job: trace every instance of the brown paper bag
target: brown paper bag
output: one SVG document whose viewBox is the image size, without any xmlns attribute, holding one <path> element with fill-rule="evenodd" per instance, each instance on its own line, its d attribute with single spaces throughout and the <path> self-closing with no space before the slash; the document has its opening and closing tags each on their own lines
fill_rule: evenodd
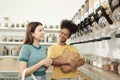
<svg viewBox="0 0 120 80">
<path fill-rule="evenodd" d="M 74 68 L 77 67 L 77 66 L 76 62 L 80 59 L 80 54 L 76 52 L 74 52 L 67 48 L 65 48 L 62 54 L 63 55 L 61 55 L 56 58 L 60 58 L 63 59 L 61 58 L 66 59 L 66 61 L 70 62 L 72 64 L 68 65 L 62 65 L 61 68 L 62 72 L 67 73 L 71 71 L 74 71 Z"/>
</svg>

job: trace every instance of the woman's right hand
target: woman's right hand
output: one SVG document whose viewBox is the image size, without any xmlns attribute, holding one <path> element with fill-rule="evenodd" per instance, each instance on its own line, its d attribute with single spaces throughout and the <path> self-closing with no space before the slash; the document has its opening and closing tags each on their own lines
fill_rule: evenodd
<svg viewBox="0 0 120 80">
<path fill-rule="evenodd" d="M 47 67 L 51 66 L 52 62 L 52 59 L 46 58 L 47 59 L 42 59 L 44 60 L 40 61 L 43 65 Z"/>
</svg>

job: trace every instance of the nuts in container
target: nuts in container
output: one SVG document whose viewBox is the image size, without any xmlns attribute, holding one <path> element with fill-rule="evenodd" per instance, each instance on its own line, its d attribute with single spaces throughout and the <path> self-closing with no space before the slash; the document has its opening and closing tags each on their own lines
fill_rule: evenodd
<svg viewBox="0 0 120 80">
<path fill-rule="evenodd" d="M 7 42 L 7 35 L 3 35 L 2 37 L 2 41 L 5 42 Z"/>
<path fill-rule="evenodd" d="M 13 36 L 11 35 L 8 36 L 8 41 L 11 42 L 13 42 Z"/>
<path fill-rule="evenodd" d="M 16 27 L 17 28 L 21 27 L 20 26 L 17 22 Z"/>
<path fill-rule="evenodd" d="M 120 59 L 119 62 L 118 69 L 118 73 L 120 76 Z"/>
<path fill-rule="evenodd" d="M 52 43 L 56 43 L 57 42 L 57 38 L 55 34 L 49 34 L 47 37 L 47 42 Z"/>
<path fill-rule="evenodd" d="M 102 69 L 106 71 L 110 71 L 110 59 L 108 58 L 103 58 L 103 60 Z"/>
<path fill-rule="evenodd" d="M 4 17 L 4 27 L 9 27 L 9 17 Z"/>
<path fill-rule="evenodd" d="M 19 36 L 17 35 L 15 36 L 14 37 L 14 42 L 19 42 Z"/>
<path fill-rule="evenodd" d="M 4 47 L 6 46 L 1 46 L 0 49 L 0 55 L 3 56 L 8 55 L 8 48 Z"/>
<path fill-rule="evenodd" d="M 11 52 L 12 50 L 12 56 L 18 56 L 19 54 L 19 49 L 21 48 L 17 47 L 13 47 L 15 48 L 12 48 Z"/>
<path fill-rule="evenodd" d="M 23 42 L 23 40 L 24 36 L 20 35 L 22 36 L 19 36 L 19 41 L 22 42 Z"/>
</svg>

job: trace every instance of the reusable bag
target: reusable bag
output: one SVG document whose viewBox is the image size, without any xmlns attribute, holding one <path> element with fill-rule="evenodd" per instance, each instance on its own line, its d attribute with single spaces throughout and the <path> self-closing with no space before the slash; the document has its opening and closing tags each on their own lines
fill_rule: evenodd
<svg viewBox="0 0 120 80">
<path fill-rule="evenodd" d="M 23 70 L 22 75 L 22 80 L 25 80 L 25 75 L 27 68 Z M 34 79 L 32 80 L 37 80 L 33 74 L 31 74 L 31 77 Z"/>
<path fill-rule="evenodd" d="M 81 58 L 79 53 L 71 51 L 69 48 L 65 48 L 62 54 L 62 55 L 59 56 L 55 59 L 66 59 L 66 61 L 71 62 L 71 60 L 75 61 L 72 63 L 70 64 L 72 65 L 62 65 L 61 67 L 61 71 L 65 73 L 67 73 L 73 71 L 74 71 L 73 66 L 76 67 L 78 65 L 74 65 L 75 63 L 76 62 L 80 60 Z"/>
</svg>

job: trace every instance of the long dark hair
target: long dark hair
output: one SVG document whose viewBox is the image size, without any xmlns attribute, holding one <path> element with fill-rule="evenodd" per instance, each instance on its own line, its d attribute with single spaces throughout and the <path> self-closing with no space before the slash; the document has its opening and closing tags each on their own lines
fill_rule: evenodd
<svg viewBox="0 0 120 80">
<path fill-rule="evenodd" d="M 31 32 L 33 32 L 33 34 L 35 30 L 38 25 L 42 25 L 42 23 L 38 22 L 30 22 L 27 26 L 25 36 L 23 42 L 23 44 L 32 44 L 33 42 L 33 38 Z"/>
</svg>

